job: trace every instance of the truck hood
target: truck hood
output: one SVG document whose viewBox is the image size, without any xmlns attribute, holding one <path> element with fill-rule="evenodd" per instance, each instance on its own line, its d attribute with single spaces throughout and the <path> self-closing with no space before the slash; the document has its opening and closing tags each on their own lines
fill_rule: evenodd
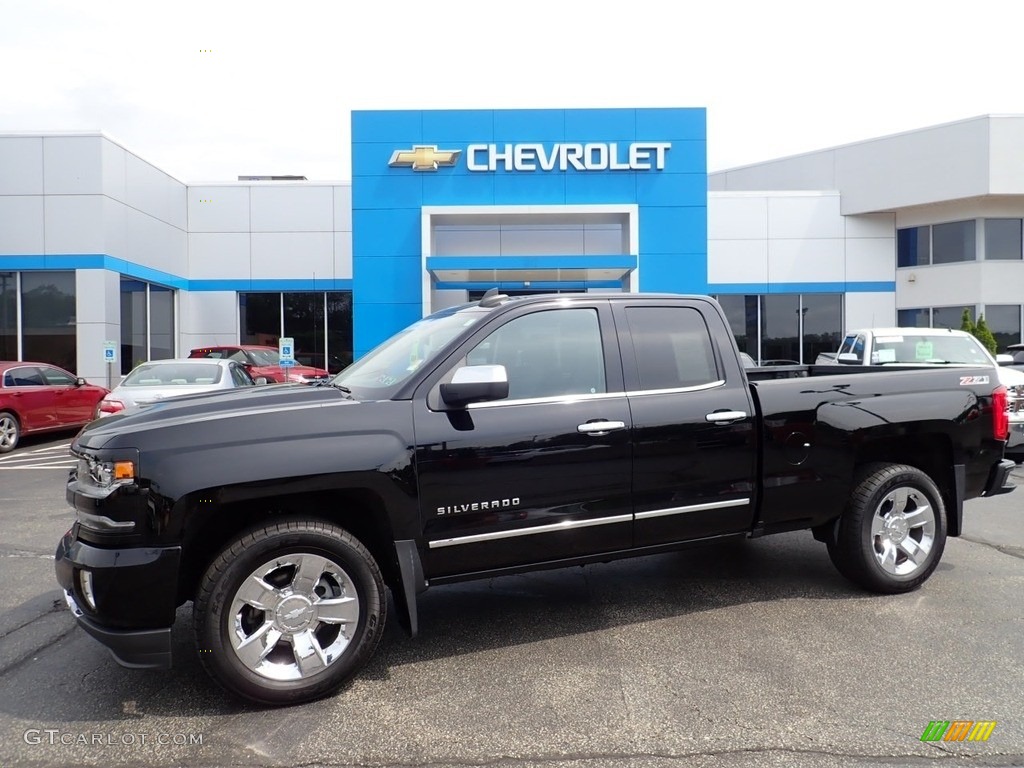
<svg viewBox="0 0 1024 768">
<path fill-rule="evenodd" d="M 177 397 L 162 401 L 130 408 L 118 414 L 92 422 L 84 427 L 75 440 L 76 446 L 94 449 L 102 448 L 115 437 L 127 438 L 118 442 L 123 445 L 132 444 L 131 436 L 139 433 L 185 426 L 202 424 L 209 430 L 211 422 L 260 417 L 265 414 L 284 415 L 322 408 L 359 404 L 335 387 L 288 383 Z"/>
</svg>

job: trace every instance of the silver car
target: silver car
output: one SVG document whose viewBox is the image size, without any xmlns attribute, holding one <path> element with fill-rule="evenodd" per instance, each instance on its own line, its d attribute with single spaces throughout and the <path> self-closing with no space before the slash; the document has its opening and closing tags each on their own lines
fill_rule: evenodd
<svg viewBox="0 0 1024 768">
<path fill-rule="evenodd" d="M 101 417 L 113 415 L 133 406 L 147 404 L 172 397 L 229 390 L 266 383 L 264 378 L 254 380 L 242 365 L 233 360 L 221 359 L 164 359 L 142 363 L 129 373 L 98 405 L 97 415 Z"/>
</svg>

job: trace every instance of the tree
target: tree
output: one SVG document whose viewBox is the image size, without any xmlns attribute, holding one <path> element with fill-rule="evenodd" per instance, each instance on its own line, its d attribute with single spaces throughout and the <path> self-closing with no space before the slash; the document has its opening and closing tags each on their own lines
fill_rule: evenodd
<svg viewBox="0 0 1024 768">
<path fill-rule="evenodd" d="M 976 326 L 971 316 L 970 309 L 965 307 L 962 315 L 961 330 L 965 331 L 974 335 L 976 335 Z"/>
<path fill-rule="evenodd" d="M 997 341 L 985 322 L 984 315 L 980 315 L 973 333 L 978 340 L 986 347 L 991 354 L 995 355 L 997 350 Z"/>
</svg>

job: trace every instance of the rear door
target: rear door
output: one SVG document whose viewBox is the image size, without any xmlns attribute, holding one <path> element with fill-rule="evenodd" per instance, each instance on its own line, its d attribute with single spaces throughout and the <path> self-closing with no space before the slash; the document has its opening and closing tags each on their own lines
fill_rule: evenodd
<svg viewBox="0 0 1024 768">
<path fill-rule="evenodd" d="M 416 441 L 416 464 L 426 549 L 424 564 L 428 578 L 482 571 L 630 548 L 632 527 L 629 417 L 613 323 L 607 300 L 570 304 L 528 304 L 481 328 L 434 376 L 424 382 L 413 401 Z M 474 404 L 458 410 L 446 409 L 439 397 L 439 382 L 450 380 L 456 369 L 466 365 L 504 365 L 509 378 L 509 396 L 504 400 Z"/>
<path fill-rule="evenodd" d="M 749 530 L 754 520 L 756 480 L 756 430 L 752 398 L 732 345 L 716 341 L 729 339 L 731 331 L 713 304 L 699 300 L 639 300 L 634 296 L 629 303 L 612 302 L 620 337 L 626 385 L 632 421 L 634 512 L 634 539 L 636 546 L 655 545 Z"/>
</svg>

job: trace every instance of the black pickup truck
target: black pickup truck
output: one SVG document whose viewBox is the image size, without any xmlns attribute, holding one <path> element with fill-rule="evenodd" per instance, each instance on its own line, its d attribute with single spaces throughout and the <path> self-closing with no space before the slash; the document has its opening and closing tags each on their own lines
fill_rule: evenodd
<svg viewBox="0 0 1024 768">
<path fill-rule="evenodd" d="M 262 704 L 300 703 L 332 692 L 366 663 L 381 638 L 391 592 L 398 619 L 415 635 L 418 594 L 431 585 L 655 553 L 707 540 L 811 529 L 843 575 L 869 590 L 888 594 L 916 589 L 935 570 L 947 537 L 961 534 L 963 500 L 1011 490 L 1003 449 L 1007 433 L 1006 400 L 993 367 L 900 370 L 833 366 L 744 370 L 733 336 L 717 302 L 702 296 L 584 295 L 511 298 L 499 295 L 433 314 L 393 337 L 326 383 L 277 385 L 164 401 L 91 423 L 70 448 L 79 461 L 65 492 L 78 518 L 56 549 L 56 574 L 81 627 L 106 645 L 125 667 L 167 667 L 171 661 L 171 628 L 178 606 L 193 601 L 195 642 L 204 667 L 228 690 Z"/>
</svg>

